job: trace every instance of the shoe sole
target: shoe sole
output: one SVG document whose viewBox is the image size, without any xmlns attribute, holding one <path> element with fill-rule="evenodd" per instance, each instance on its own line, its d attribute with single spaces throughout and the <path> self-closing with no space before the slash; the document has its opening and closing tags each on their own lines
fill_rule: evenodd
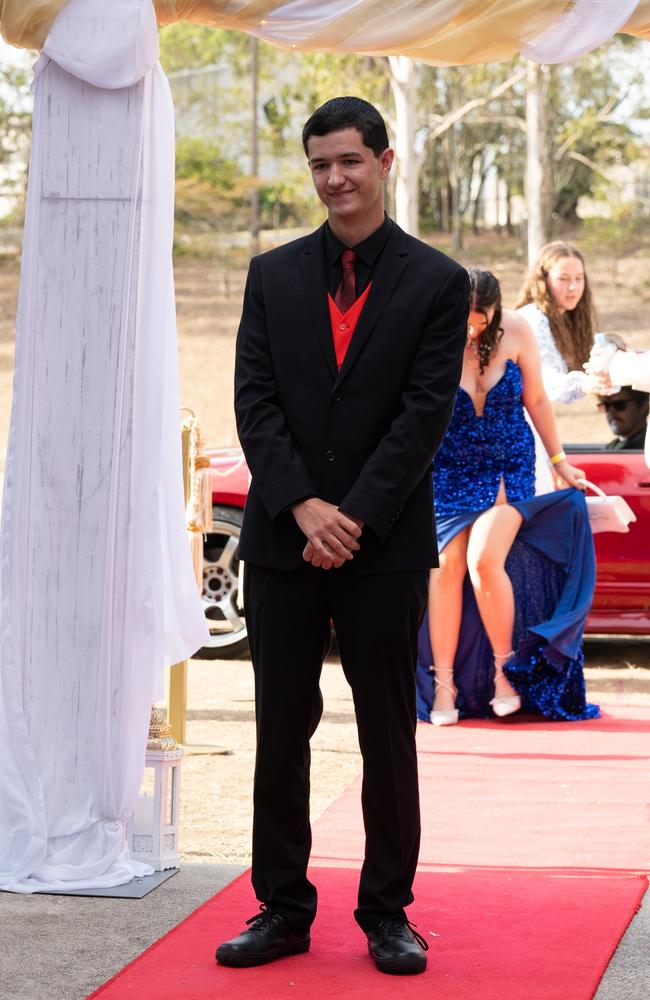
<svg viewBox="0 0 650 1000">
<path fill-rule="evenodd" d="M 426 958 L 418 962 L 414 960 L 383 960 L 373 957 L 376 965 L 379 971 L 383 973 L 397 975 L 413 975 L 425 972 L 427 965 Z"/>
<path fill-rule="evenodd" d="M 234 950 L 218 948 L 215 956 L 217 963 L 229 967 L 248 968 L 266 964 L 283 957 L 305 953 L 310 949 L 310 938 L 280 947 L 268 952 L 252 954 Z"/>
</svg>

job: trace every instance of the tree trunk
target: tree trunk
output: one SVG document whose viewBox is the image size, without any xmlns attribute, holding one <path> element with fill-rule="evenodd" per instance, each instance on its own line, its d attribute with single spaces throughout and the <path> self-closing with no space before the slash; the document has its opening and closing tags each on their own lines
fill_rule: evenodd
<svg viewBox="0 0 650 1000">
<path fill-rule="evenodd" d="M 526 196 L 528 222 L 527 227 L 528 259 L 529 265 L 534 264 L 541 248 L 549 240 L 550 224 L 550 179 L 549 175 L 550 163 L 546 123 L 546 89 L 543 67 L 528 60 L 527 66 L 526 120 L 527 128 Z"/>
<path fill-rule="evenodd" d="M 508 180 L 506 183 L 506 230 L 509 236 L 512 236 L 514 232 L 514 228 L 512 222 L 512 195 L 510 182 Z"/>
<path fill-rule="evenodd" d="M 391 88 L 395 104 L 395 143 L 396 165 L 395 200 L 395 215 L 397 223 L 406 231 L 412 235 L 417 236 L 419 231 L 418 208 L 418 182 L 421 159 L 415 149 L 416 125 L 416 104 L 417 92 L 415 63 L 409 58 L 402 56 L 389 56 Z"/>
<path fill-rule="evenodd" d="M 481 207 L 481 197 L 489 169 L 489 165 L 485 167 L 484 159 L 481 155 L 479 162 L 479 174 L 478 185 L 473 202 L 472 213 L 472 231 L 476 236 L 479 230 L 478 228 L 479 214 Z M 498 192 L 497 194 L 497 230 L 498 228 Z M 498 181 L 497 183 L 497 193 L 498 191 Z"/>
<path fill-rule="evenodd" d="M 460 182 L 457 158 L 455 135 L 456 126 L 454 125 L 445 133 L 448 168 L 450 199 L 450 217 L 452 241 L 452 252 L 457 252 L 463 248 L 462 216 L 460 210 L 460 193 L 459 186 Z"/>
<path fill-rule="evenodd" d="M 258 96 L 258 82 L 259 54 L 258 39 L 251 35 L 251 173 L 253 184 L 251 191 L 251 214 L 250 218 L 251 254 L 254 256 L 260 253 L 260 242 L 259 238 L 260 224 L 259 177 L 259 155 Z"/>
<path fill-rule="evenodd" d="M 450 217 L 451 207 L 451 188 L 448 175 L 446 182 L 440 193 L 441 195 L 441 230 L 448 233 L 451 231 L 451 221 Z"/>
</svg>

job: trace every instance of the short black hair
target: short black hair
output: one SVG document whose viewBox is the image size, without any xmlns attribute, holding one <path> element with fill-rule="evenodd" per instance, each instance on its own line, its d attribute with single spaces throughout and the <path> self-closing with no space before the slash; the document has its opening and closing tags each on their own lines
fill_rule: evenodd
<svg viewBox="0 0 650 1000">
<path fill-rule="evenodd" d="M 349 128 L 354 128 L 360 133 L 363 142 L 378 158 L 390 145 L 385 122 L 378 110 L 369 102 L 353 96 L 344 96 L 331 99 L 317 109 L 310 117 L 303 128 L 302 139 L 304 151 L 308 156 L 307 143 L 311 135 L 322 136 Z"/>
</svg>

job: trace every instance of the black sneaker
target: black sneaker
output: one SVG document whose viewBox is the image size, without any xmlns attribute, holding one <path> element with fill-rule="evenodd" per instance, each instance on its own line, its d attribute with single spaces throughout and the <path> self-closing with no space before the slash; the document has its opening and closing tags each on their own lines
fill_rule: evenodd
<svg viewBox="0 0 650 1000">
<path fill-rule="evenodd" d="M 427 942 L 406 919 L 385 919 L 375 928 L 366 931 L 369 951 L 378 969 L 382 972 L 392 974 L 417 974 L 426 971 L 427 959 L 424 953 L 429 947 Z"/>
<path fill-rule="evenodd" d="M 217 949 L 215 957 L 219 964 L 232 967 L 252 967 L 268 963 L 285 956 L 308 952 L 310 945 L 310 930 L 296 932 L 279 913 L 263 903 L 260 908 L 261 912 L 247 921 L 247 929 L 236 937 L 220 945 Z"/>
</svg>

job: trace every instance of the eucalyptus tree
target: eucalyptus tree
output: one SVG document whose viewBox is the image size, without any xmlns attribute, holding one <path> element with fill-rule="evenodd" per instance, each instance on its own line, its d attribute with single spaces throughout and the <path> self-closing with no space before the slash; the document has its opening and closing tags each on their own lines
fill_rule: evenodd
<svg viewBox="0 0 650 1000">
<path fill-rule="evenodd" d="M 31 132 L 31 96 L 29 90 L 29 73 L 25 67 L 6 65 L 0 67 L 0 196 L 13 205 L 15 213 L 21 214 L 25 191 Z"/>
</svg>

